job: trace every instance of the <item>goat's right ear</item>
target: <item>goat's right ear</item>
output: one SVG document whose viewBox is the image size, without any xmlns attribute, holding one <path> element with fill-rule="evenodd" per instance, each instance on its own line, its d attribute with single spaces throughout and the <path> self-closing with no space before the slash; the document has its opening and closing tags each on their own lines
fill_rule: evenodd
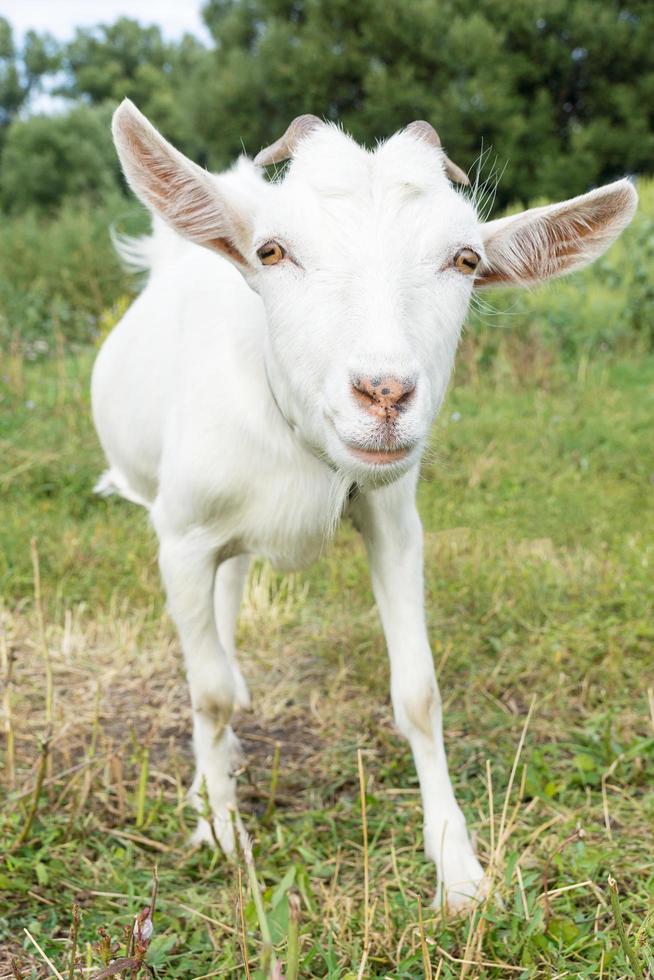
<svg viewBox="0 0 654 980">
<path fill-rule="evenodd" d="M 114 113 L 112 128 L 114 141 L 126 179 L 140 200 L 186 238 L 219 252 L 243 269 L 249 265 L 244 256 L 251 237 L 247 216 L 227 201 L 211 175 L 188 159 L 164 139 L 130 100 L 125 99 Z"/>
</svg>

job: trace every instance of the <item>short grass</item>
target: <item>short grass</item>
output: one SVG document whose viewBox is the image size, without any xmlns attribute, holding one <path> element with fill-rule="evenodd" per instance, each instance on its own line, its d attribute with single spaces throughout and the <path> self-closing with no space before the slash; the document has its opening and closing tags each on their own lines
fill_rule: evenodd
<svg viewBox="0 0 654 980">
<path fill-rule="evenodd" d="M 455 787 L 494 883 L 491 896 L 470 920 L 448 920 L 429 908 L 435 876 L 422 854 L 418 788 L 408 748 L 392 728 L 385 655 L 361 545 L 352 528 L 344 527 L 326 556 L 305 575 L 282 577 L 259 565 L 249 582 L 240 629 L 241 658 L 254 695 L 254 710 L 235 719 L 248 759 L 239 783 L 244 819 L 255 840 L 255 864 L 274 950 L 288 978 L 289 894 L 299 900 L 300 977 L 490 978 L 654 976 L 654 699 L 652 595 L 654 487 L 651 429 L 654 410 L 654 357 L 645 355 L 552 364 L 544 351 L 508 346 L 489 371 L 479 371 L 472 338 L 463 347 L 460 374 L 435 429 L 419 497 L 426 533 L 426 590 L 430 633 L 444 699 L 448 750 Z M 0 882 L 0 977 L 54 976 L 23 930 L 27 930 L 64 977 L 93 976 L 102 967 L 102 928 L 111 942 L 120 940 L 148 899 L 155 863 L 159 879 L 154 938 L 146 958 L 157 977 L 263 976 L 262 922 L 244 868 L 185 844 L 194 819 L 183 798 L 191 774 L 189 705 L 174 632 L 163 610 L 153 538 L 142 511 L 118 500 L 97 500 L 90 491 L 102 463 L 89 420 L 87 388 L 90 354 L 25 365 L 16 353 L 3 359 L 0 413 L 0 571 L 5 734 Z M 77 971 L 69 972 L 72 905 L 81 907 Z M 359 781 L 364 774 L 366 843 Z M 40 576 L 40 602 L 35 601 L 35 565 Z M 48 670 L 54 687 L 48 707 Z"/>
</svg>

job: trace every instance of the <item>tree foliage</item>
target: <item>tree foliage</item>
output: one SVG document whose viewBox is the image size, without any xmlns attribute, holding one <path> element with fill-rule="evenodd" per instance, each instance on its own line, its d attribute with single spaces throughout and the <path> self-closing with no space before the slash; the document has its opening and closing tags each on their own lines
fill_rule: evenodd
<svg viewBox="0 0 654 980">
<path fill-rule="evenodd" d="M 31 207 L 42 210 L 51 210 L 63 200 L 84 197 L 98 199 L 116 188 L 120 176 L 110 131 L 111 110 L 109 106 L 94 107 L 81 104 L 65 115 L 36 115 L 13 124 L 9 127 L 0 165 L 0 183 L 3 207 L 10 212 L 26 211 Z"/>
<path fill-rule="evenodd" d="M 208 51 L 189 34 L 177 43 L 165 41 L 158 26 L 143 26 L 131 18 L 121 17 L 114 24 L 76 30 L 75 38 L 62 50 L 62 64 L 65 80 L 56 90 L 58 94 L 96 104 L 110 103 L 114 106 L 128 96 L 166 132 L 185 147 L 190 144 L 195 147 L 193 139 L 188 137 L 185 122 L 184 97 L 193 87 L 192 79 L 198 62 Z"/>
<path fill-rule="evenodd" d="M 95 178 L 86 174 L 92 190 L 102 189 L 107 174 L 104 140 L 90 110 L 65 117 L 81 142 L 78 157 L 63 150 L 65 123 L 19 118 L 37 84 L 50 79 L 50 90 L 77 104 L 102 109 L 129 95 L 179 147 L 204 165 L 220 169 L 244 149 L 251 154 L 278 136 L 295 115 L 309 111 L 340 123 L 368 145 L 418 117 L 434 123 L 452 159 L 472 172 L 483 149 L 482 176 L 503 171 L 498 201 L 569 196 L 626 173 L 651 173 L 654 160 L 654 6 L 647 0 L 503 0 L 480 0 L 470 9 L 449 0 L 279 0 L 207 0 L 203 14 L 213 42 L 209 47 L 189 35 L 174 43 L 164 40 L 160 30 L 123 17 L 112 24 L 78 30 L 73 40 L 57 48 L 49 38 L 29 35 L 21 52 L 16 50 L 8 23 L 0 19 L 0 126 L 8 127 L 2 172 L 2 200 L 15 208 L 53 203 L 85 186 L 85 178 L 69 171 L 85 169 L 97 157 Z M 52 191 L 44 190 L 48 179 L 43 162 L 30 155 L 46 141 L 50 158 L 65 159 L 68 175 L 51 174 Z M 23 158 L 25 191 L 19 190 L 19 152 L 31 154 Z"/>
<path fill-rule="evenodd" d="M 49 35 L 39 35 L 33 31 L 28 31 L 21 50 L 16 44 L 11 26 L 6 18 L 0 16 L 0 139 L 4 130 L 24 105 L 44 75 L 56 71 L 59 65 L 59 50 L 56 41 Z"/>
<path fill-rule="evenodd" d="M 510 197 L 526 200 L 537 195 L 571 194 L 627 172 L 651 171 L 654 155 L 654 5 L 638 0 L 623 5 L 615 0 L 550 0 L 536 5 L 529 0 L 478 0 L 473 9 L 448 0 L 316 0 L 209 0 L 203 14 L 217 46 L 207 57 L 205 84 L 197 91 L 196 124 L 204 127 L 212 158 L 221 164 L 243 140 L 253 150 L 279 132 L 293 115 L 310 111 L 340 122 L 357 137 L 370 143 L 415 118 L 426 118 L 436 126 L 452 158 L 468 169 L 483 147 L 488 147 L 499 168 L 506 168 L 504 184 Z"/>
</svg>

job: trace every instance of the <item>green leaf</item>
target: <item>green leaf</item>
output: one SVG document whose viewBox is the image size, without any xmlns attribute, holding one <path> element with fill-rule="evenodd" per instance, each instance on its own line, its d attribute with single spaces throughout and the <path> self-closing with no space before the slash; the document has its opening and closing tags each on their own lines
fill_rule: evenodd
<svg viewBox="0 0 654 980">
<path fill-rule="evenodd" d="M 271 900 L 271 905 L 274 910 L 277 907 L 293 884 L 294 884 L 296 876 L 296 866 L 292 865 L 286 873 L 282 880 L 272 893 Z"/>
<path fill-rule="evenodd" d="M 49 874 L 47 866 L 41 862 L 37 862 L 34 867 L 34 868 L 39 885 L 47 885 L 49 881 Z"/>
<path fill-rule="evenodd" d="M 286 937 L 288 933 L 289 913 L 288 903 L 284 901 L 280 903 L 268 913 L 267 917 L 273 944 L 277 944 Z"/>
</svg>

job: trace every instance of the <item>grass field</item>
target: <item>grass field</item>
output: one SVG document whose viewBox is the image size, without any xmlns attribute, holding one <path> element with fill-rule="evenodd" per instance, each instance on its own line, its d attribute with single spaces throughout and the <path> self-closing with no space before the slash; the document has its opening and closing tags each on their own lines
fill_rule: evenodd
<svg viewBox="0 0 654 980">
<path fill-rule="evenodd" d="M 472 336 L 463 346 L 459 376 L 435 429 L 419 497 L 425 526 L 428 621 L 445 704 L 447 743 L 455 787 L 494 883 L 491 895 L 470 920 L 446 920 L 429 908 L 435 877 L 422 852 L 418 787 L 408 747 L 393 730 L 384 647 L 360 541 L 346 526 L 322 561 L 302 576 L 282 577 L 258 565 L 248 586 L 240 628 L 241 659 L 254 696 L 254 710 L 235 719 L 248 759 L 239 781 L 244 819 L 256 842 L 254 855 L 265 915 L 258 912 L 246 868 L 185 844 L 195 818 L 183 799 L 191 774 L 189 705 L 175 634 L 163 611 L 154 542 L 142 511 L 120 500 L 97 500 L 90 491 L 102 463 L 89 420 L 87 387 L 91 353 L 26 365 L 18 355 L 4 357 L 0 372 L 0 564 L 5 744 L 2 761 L 0 977 L 55 976 L 23 930 L 27 929 L 63 977 L 94 976 L 149 899 L 154 866 L 159 867 L 155 933 L 146 959 L 158 977 L 269 976 L 268 931 L 286 978 L 293 976 L 295 922 L 299 915 L 299 976 L 340 978 L 625 977 L 654 976 L 654 703 L 652 593 L 654 490 L 651 426 L 654 409 L 654 357 L 644 354 L 556 364 L 529 348 L 508 349 L 484 374 L 477 371 Z M 79 906 L 78 969 L 70 972 L 72 906 Z"/>
</svg>

